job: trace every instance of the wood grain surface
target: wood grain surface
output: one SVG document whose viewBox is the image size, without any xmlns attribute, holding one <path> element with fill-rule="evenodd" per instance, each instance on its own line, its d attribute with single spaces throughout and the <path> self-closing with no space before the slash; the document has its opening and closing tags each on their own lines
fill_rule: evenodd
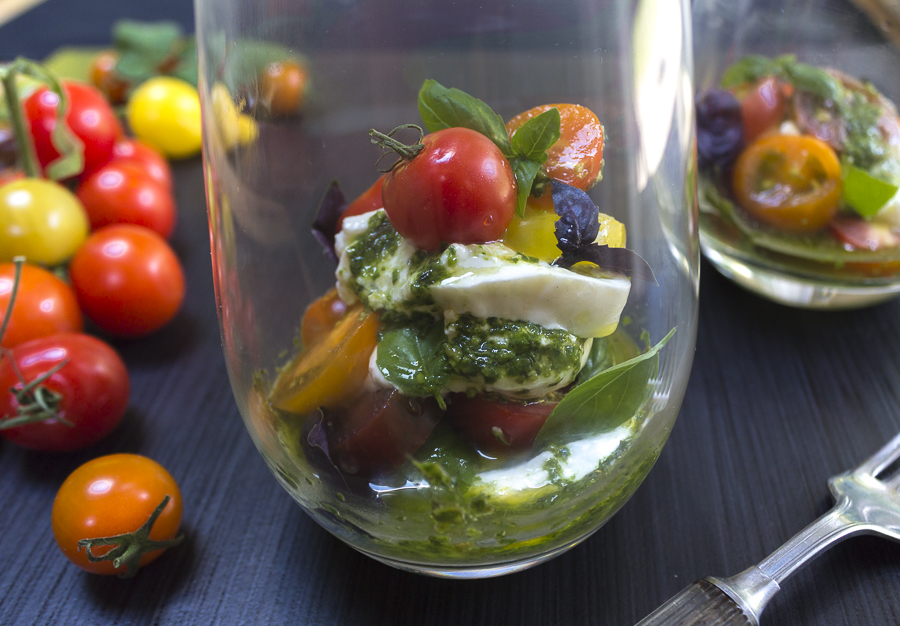
<svg viewBox="0 0 900 626">
<path fill-rule="evenodd" d="M 86 451 L 59 456 L 27 452 L 3 442 L 0 450 L 0 625 L 221 624 L 384 625 L 630 625 L 689 583 L 707 575 L 731 575 L 755 563 L 831 506 L 825 479 L 856 464 L 900 430 L 900 300 L 860 311 L 829 313 L 794 310 L 764 301 L 736 287 L 703 264 L 698 345 L 688 393 L 671 438 L 645 484 L 614 518 L 583 544 L 538 568 L 503 578 L 477 581 L 436 580 L 396 571 L 355 552 L 311 522 L 276 482 L 254 448 L 238 414 L 226 377 L 214 302 L 200 160 L 196 159 L 173 164 L 180 217 L 173 243 L 185 266 L 188 294 L 185 308 L 171 325 L 147 340 L 114 342 L 132 372 L 133 394 L 125 421 L 111 437 Z M 55 546 L 49 526 L 54 494 L 66 475 L 89 458 L 118 451 L 139 452 L 164 464 L 179 482 L 185 497 L 184 526 L 189 539 L 128 581 L 87 575 L 67 562 Z M 900 546 L 872 537 L 845 541 L 789 580 L 763 616 L 765 626 L 889 626 L 900 612 Z M 78 43 L 104 44 L 115 17 L 173 18 L 190 27 L 193 17 L 187 0 L 146 3 L 99 0 L 50 0 L 0 30 L 0 59 L 23 51 L 39 58 L 72 39 L 74 14 L 80 12 Z"/>
</svg>

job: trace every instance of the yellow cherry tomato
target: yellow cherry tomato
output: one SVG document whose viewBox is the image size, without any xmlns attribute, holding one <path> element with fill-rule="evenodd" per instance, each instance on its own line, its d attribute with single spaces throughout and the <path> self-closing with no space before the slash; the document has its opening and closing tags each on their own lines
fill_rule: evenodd
<svg viewBox="0 0 900 626">
<path fill-rule="evenodd" d="M 501 240 L 505 244 L 517 252 L 551 263 L 560 256 L 555 230 L 555 224 L 559 217 L 555 212 L 534 207 L 530 198 L 523 217 L 514 216 Z M 599 218 L 600 228 L 596 243 L 613 247 L 625 247 L 625 229 L 623 224 L 610 216 L 600 213 Z"/>
<path fill-rule="evenodd" d="M 239 145 L 246 145 L 254 141 L 258 135 L 258 127 L 256 122 L 252 117 L 239 112 L 226 86 L 220 82 L 213 86 L 211 93 L 212 108 L 217 130 L 225 148 L 230 149 Z"/>
<path fill-rule="evenodd" d="M 143 83 L 134 91 L 129 99 L 126 111 L 127 120 L 136 137 L 141 141 L 155 148 L 167 157 L 182 158 L 197 154 L 201 147 L 201 120 L 199 96 L 197 90 L 187 82 L 173 77 L 158 76 Z"/>
<path fill-rule="evenodd" d="M 48 266 L 58 265 L 70 259 L 85 240 L 89 231 L 89 223 L 85 210 L 75 195 L 59 184 L 45 179 L 24 178 L 0 186 L 0 262 L 7 262 L 20 255 L 24 256 L 32 263 Z"/>
<path fill-rule="evenodd" d="M 827 225 L 838 211 L 842 195 L 841 164 L 833 149 L 823 141 L 812 136 L 775 134 L 764 136 L 749 145 L 739 156 L 734 169 L 733 181 L 734 193 L 739 205 L 759 221 L 782 230 L 795 233 L 815 232 Z"/>
</svg>

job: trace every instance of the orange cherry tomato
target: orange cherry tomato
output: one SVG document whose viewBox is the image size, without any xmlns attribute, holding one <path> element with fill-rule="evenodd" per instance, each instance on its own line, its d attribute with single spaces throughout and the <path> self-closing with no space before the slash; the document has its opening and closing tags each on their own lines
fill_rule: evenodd
<svg viewBox="0 0 900 626">
<path fill-rule="evenodd" d="M 349 308 L 339 323 L 324 337 L 302 352 L 284 368 L 273 388 L 270 399 L 275 408 L 302 415 L 310 413 L 319 407 L 336 408 L 352 402 L 360 393 L 368 372 L 369 360 L 376 344 L 379 325 L 377 318 L 373 313 L 364 314 L 362 305 L 358 304 Z"/>
<path fill-rule="evenodd" d="M 306 310 L 301 323 L 301 338 L 304 348 L 308 348 L 327 335 L 346 313 L 347 305 L 339 298 L 336 288 L 332 288 L 324 295 L 312 303 Z"/>
<path fill-rule="evenodd" d="M 80 540 L 110 537 L 136 531 L 144 525 L 167 495 L 170 499 L 153 525 L 149 537 L 155 541 L 166 541 L 174 539 L 181 525 L 183 506 L 181 493 L 173 477 L 160 465 L 151 459 L 136 454 L 114 454 L 93 459 L 78 468 L 63 482 L 54 501 L 51 518 L 54 537 L 63 554 L 77 566 L 91 573 L 106 575 L 125 573 L 125 566 L 114 567 L 112 561 L 91 562 L 88 558 L 87 550 L 78 546 Z M 141 567 L 161 556 L 165 549 L 148 551 L 139 558 Z M 95 556 L 103 556 L 115 546 L 96 546 L 90 549 Z"/>
<path fill-rule="evenodd" d="M 519 114 L 506 123 L 506 127 L 511 137 L 528 120 L 552 108 L 558 108 L 561 120 L 560 138 L 548 151 L 548 158 L 544 165 L 544 171 L 551 178 L 586 191 L 600 180 L 602 172 L 605 132 L 596 115 L 588 109 L 580 105 L 572 104 L 549 104 L 536 107 Z"/>
<path fill-rule="evenodd" d="M 305 66 L 295 61 L 282 61 L 269 64 L 259 76 L 259 91 L 261 102 L 266 105 L 273 116 L 286 116 L 297 113 L 302 106 L 308 81 L 308 72 Z"/>
<path fill-rule="evenodd" d="M 103 227 L 92 234 L 77 252 L 69 267 L 73 287 L 83 312 L 104 331 L 118 336 L 129 337 L 143 336 L 158 329 L 170 321 L 182 306 L 185 290 L 184 273 L 178 258 L 163 238 L 145 227 L 126 224 Z"/>
<path fill-rule="evenodd" d="M 339 232 L 342 228 L 343 222 L 347 217 L 363 214 L 368 212 L 383 208 L 382 193 L 382 188 L 384 180 L 384 175 L 381 175 L 372 186 L 346 207 L 339 219 L 336 226 L 335 232 Z"/>
<path fill-rule="evenodd" d="M 99 53 L 93 60 L 89 69 L 89 78 L 91 83 L 103 93 L 112 104 L 121 104 L 125 102 L 129 83 L 117 74 L 115 69 L 118 62 L 118 54 L 111 50 L 106 50 Z"/>
<path fill-rule="evenodd" d="M 63 332 L 80 332 L 83 327 L 83 321 L 76 297 L 71 287 L 47 270 L 26 263 L 22 268 L 20 280 L 12 313 L 0 346 L 10 348 L 30 340 Z M 15 263 L 2 263 L 0 267 L 0 325 L 2 325 L 11 295 L 15 276 Z"/>
<path fill-rule="evenodd" d="M 841 164 L 833 149 L 821 140 L 805 135 L 767 135 L 748 146 L 738 157 L 733 176 L 734 193 L 739 205 L 759 221 L 787 232 L 808 233 L 821 229 L 832 219 L 838 210 L 842 194 Z"/>
</svg>

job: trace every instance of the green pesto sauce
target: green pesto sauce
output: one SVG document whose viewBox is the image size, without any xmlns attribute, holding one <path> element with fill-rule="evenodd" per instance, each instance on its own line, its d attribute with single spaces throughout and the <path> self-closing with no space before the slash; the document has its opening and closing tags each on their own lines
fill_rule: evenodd
<svg viewBox="0 0 900 626">
<path fill-rule="evenodd" d="M 495 318 L 478 318 L 464 313 L 458 319 L 448 322 L 445 329 L 448 337 L 446 352 L 449 359 L 451 372 L 467 379 L 477 379 L 480 375 L 487 384 L 492 384 L 504 377 L 525 385 L 536 378 L 551 378 L 557 375 L 561 378 L 564 373 L 579 368 L 583 351 L 583 340 L 563 330 L 545 328 L 533 323 Z"/>
<path fill-rule="evenodd" d="M 856 166 L 868 170 L 891 155 L 890 147 L 877 124 L 883 112 L 881 107 L 867 100 L 864 95 L 858 92 L 849 92 L 843 112 L 846 125 L 847 135 L 845 146 L 845 155 Z"/>
<path fill-rule="evenodd" d="M 375 213 L 369 220 L 367 231 L 356 238 L 347 250 L 350 271 L 357 280 L 357 289 L 361 280 L 373 281 L 378 279 L 387 263 L 397 251 L 401 242 L 401 237 L 390 223 L 385 213 L 380 211 Z"/>
</svg>

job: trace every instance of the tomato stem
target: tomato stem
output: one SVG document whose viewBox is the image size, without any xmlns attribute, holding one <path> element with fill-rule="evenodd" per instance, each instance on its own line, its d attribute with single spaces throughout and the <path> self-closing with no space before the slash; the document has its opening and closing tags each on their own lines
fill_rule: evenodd
<svg viewBox="0 0 900 626">
<path fill-rule="evenodd" d="M 25 256 L 17 256 L 12 259 L 15 266 L 14 278 L 10 294 L 10 298 L 8 302 L 2 323 L 0 326 L 0 345 L 10 321 L 19 286 L 21 279 L 22 268 L 25 262 Z"/>
<path fill-rule="evenodd" d="M 410 160 L 420 153 L 425 147 L 423 142 L 424 136 L 424 130 L 419 126 L 412 124 L 404 124 L 393 129 L 389 133 L 385 134 L 373 129 L 369 131 L 372 143 L 380 146 L 384 149 L 384 153 L 376 163 L 376 168 L 381 159 L 392 151 L 401 157 L 386 170 L 377 170 L 380 172 L 391 172 L 397 165 L 406 160 Z M 403 129 L 416 129 L 419 133 L 419 139 L 414 145 L 407 145 L 393 138 L 393 135 Z"/>
<path fill-rule="evenodd" d="M 20 72 L 19 63 L 17 62 L 3 69 L 2 76 L 3 89 L 11 123 L 19 153 L 22 166 L 26 176 L 34 178 L 40 177 L 40 172 L 31 135 L 25 124 L 25 118 L 18 92 L 16 78 Z"/>
<path fill-rule="evenodd" d="M 23 385 L 21 389 L 11 388 L 10 391 L 16 396 L 17 404 L 17 417 L 0 417 L 0 430 L 7 429 L 47 420 L 54 419 L 67 426 L 74 427 L 75 424 L 61 416 L 58 411 L 63 395 L 42 385 L 47 379 L 60 370 L 68 363 L 68 358 L 62 361 L 30 382 L 26 382 L 11 353 L 10 363 L 18 379 Z"/>
<path fill-rule="evenodd" d="M 119 578 L 131 578 L 137 573 L 141 559 L 146 553 L 175 546 L 183 541 L 185 535 L 181 534 L 171 540 L 161 541 L 150 539 L 149 535 L 156 521 L 171 499 L 168 493 L 142 526 L 135 531 L 113 536 L 78 540 L 77 550 L 84 549 L 89 562 L 112 561 L 113 566 L 118 569 L 121 565 L 126 565 L 126 570 L 119 574 Z M 96 546 L 106 546 L 111 545 L 117 546 L 102 555 L 95 555 L 91 550 Z"/>
</svg>

